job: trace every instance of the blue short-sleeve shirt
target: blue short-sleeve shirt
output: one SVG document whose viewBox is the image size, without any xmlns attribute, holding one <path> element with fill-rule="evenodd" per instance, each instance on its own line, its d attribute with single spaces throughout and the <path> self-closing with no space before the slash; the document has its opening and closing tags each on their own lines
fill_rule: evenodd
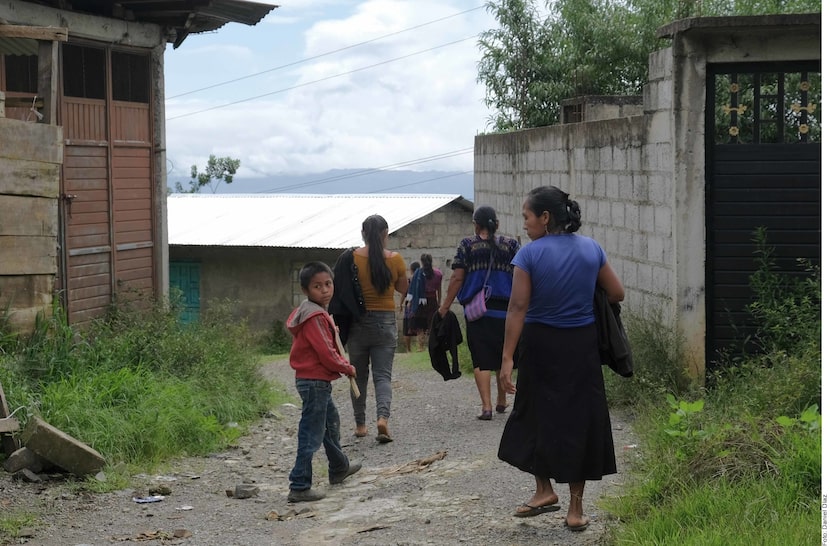
<svg viewBox="0 0 830 546">
<path fill-rule="evenodd" d="M 595 240 L 585 236 L 574 234 L 557 234 L 542 237 L 522 247 L 511 262 L 530 275 L 532 290 L 525 323 L 540 323 L 555 327 L 570 328 L 587 325 L 595 322 L 593 307 L 593 296 L 599 271 L 607 260 L 605 252 Z"/>
</svg>

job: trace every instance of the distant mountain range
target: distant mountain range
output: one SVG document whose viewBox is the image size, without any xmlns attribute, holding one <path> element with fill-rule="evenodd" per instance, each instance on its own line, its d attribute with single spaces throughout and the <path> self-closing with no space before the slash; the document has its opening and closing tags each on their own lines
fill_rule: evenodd
<svg viewBox="0 0 830 546">
<path fill-rule="evenodd" d="M 433 171 L 377 171 L 366 169 L 345 169 L 307 174 L 283 174 L 257 178 L 235 178 L 231 184 L 220 183 L 215 193 L 299 193 L 322 194 L 370 193 L 457 194 L 473 201 L 473 172 Z M 174 187 L 176 179 L 169 177 L 169 186 Z M 190 179 L 180 180 L 183 186 L 188 187 Z M 206 194 L 211 192 L 210 188 L 204 187 L 201 193 Z"/>
</svg>

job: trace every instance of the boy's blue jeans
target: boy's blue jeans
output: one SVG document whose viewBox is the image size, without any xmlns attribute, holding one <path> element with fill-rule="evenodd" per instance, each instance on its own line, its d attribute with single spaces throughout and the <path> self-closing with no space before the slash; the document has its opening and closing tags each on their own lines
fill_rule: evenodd
<svg viewBox="0 0 830 546">
<path fill-rule="evenodd" d="M 331 395 L 332 389 L 330 382 L 322 380 L 296 379 L 296 388 L 302 400 L 302 414 L 298 428 L 298 442 L 297 455 L 294 467 L 289 476 L 290 490 L 308 490 L 312 484 L 312 462 L 314 454 L 323 444 L 328 460 L 330 476 L 346 471 L 349 467 L 349 458 L 343 453 L 340 443 L 340 420 L 338 412 Z"/>
</svg>

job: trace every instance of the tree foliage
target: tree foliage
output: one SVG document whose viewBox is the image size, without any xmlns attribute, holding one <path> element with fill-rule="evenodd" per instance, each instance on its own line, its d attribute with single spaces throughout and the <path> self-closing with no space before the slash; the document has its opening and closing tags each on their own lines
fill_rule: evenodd
<svg viewBox="0 0 830 546">
<path fill-rule="evenodd" d="M 199 172 L 196 165 L 192 165 L 191 170 L 191 178 L 188 189 L 184 189 L 180 182 L 176 182 L 176 191 L 179 193 L 199 193 L 204 185 L 209 187 L 214 194 L 220 183 L 223 181 L 228 184 L 232 183 L 234 174 L 236 174 L 241 162 L 239 159 L 233 159 L 229 156 L 218 158 L 215 155 L 211 154 L 206 165 L 204 172 Z"/>
<path fill-rule="evenodd" d="M 548 41 L 550 37 L 531 0 L 504 0 L 500 2 L 491 1 L 486 4 L 487 10 L 493 13 L 500 27 L 486 31 L 480 37 L 479 46 L 483 53 L 479 66 L 479 81 L 485 83 L 486 89 L 485 104 L 496 112 L 491 121 L 497 131 L 523 128 L 548 124 L 550 107 L 548 99 L 551 95 L 550 88 L 557 81 L 547 71 L 551 65 L 549 60 L 552 44 Z"/>
<path fill-rule="evenodd" d="M 649 54 L 668 44 L 656 37 L 656 30 L 661 26 L 685 17 L 821 12 L 821 0 L 679 0 L 673 3 L 662 0 L 545 0 L 546 15 L 541 16 L 534 0 L 489 0 L 485 7 L 494 15 L 498 26 L 481 34 L 479 44 L 482 56 L 478 66 L 478 81 L 485 85 L 485 104 L 493 111 L 488 123 L 497 132 L 556 124 L 562 100 L 583 95 L 626 95 L 641 94 L 647 80 Z"/>
</svg>

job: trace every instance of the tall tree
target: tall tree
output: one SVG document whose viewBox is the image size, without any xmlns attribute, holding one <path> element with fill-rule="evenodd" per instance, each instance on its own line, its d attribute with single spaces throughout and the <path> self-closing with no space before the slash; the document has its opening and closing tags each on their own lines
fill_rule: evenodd
<svg viewBox="0 0 830 546">
<path fill-rule="evenodd" d="M 478 81 L 486 85 L 485 104 L 495 112 L 489 121 L 497 131 L 502 131 L 549 124 L 555 120 L 547 106 L 550 80 L 548 69 L 551 54 L 550 50 L 549 33 L 545 31 L 532 2 L 528 0 L 491 0 L 486 3 L 486 9 L 494 15 L 500 27 L 483 32 L 479 40 L 479 46 L 483 53 L 479 66 Z"/>
<path fill-rule="evenodd" d="M 641 94 L 647 80 L 648 56 L 663 45 L 656 36 L 657 28 L 672 21 L 688 17 L 705 16 L 821 12 L 821 0 L 680 0 L 673 2 L 662 0 L 546 0 L 547 15 L 542 19 L 532 0 L 489 0 L 485 6 L 495 16 L 498 27 L 484 32 L 478 40 L 482 55 L 478 68 L 478 81 L 485 84 L 485 103 L 493 112 L 489 120 L 492 129 L 498 132 L 555 124 L 558 120 L 562 100 L 587 94 L 602 95 Z"/>
<path fill-rule="evenodd" d="M 233 159 L 229 157 L 216 158 L 216 155 L 211 154 L 206 165 L 204 172 L 199 172 L 196 165 L 192 165 L 191 170 L 191 179 L 189 184 L 189 188 L 185 190 L 180 182 L 176 182 L 176 191 L 179 193 L 199 193 L 204 186 L 208 186 L 214 194 L 222 181 L 228 184 L 232 183 L 233 177 L 236 173 L 241 163 L 240 159 Z"/>
</svg>

